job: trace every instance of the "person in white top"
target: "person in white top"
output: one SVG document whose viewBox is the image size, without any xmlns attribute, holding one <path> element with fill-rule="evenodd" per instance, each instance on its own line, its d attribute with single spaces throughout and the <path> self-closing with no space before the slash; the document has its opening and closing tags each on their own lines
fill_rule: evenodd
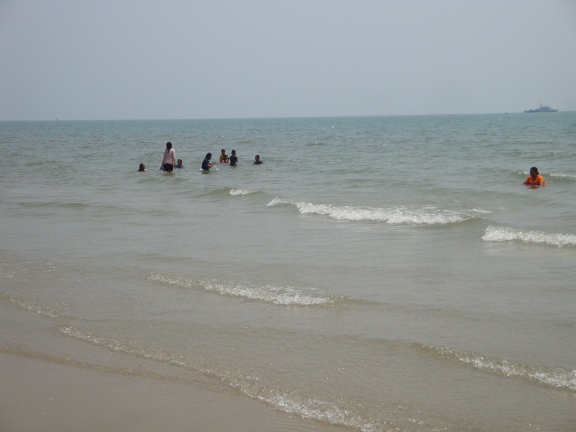
<svg viewBox="0 0 576 432">
<path fill-rule="evenodd" d="M 172 172 L 176 164 L 176 160 L 175 151 L 172 147 L 172 143 L 167 141 L 166 146 L 166 150 L 165 150 L 162 162 L 160 169 L 168 172 Z"/>
</svg>

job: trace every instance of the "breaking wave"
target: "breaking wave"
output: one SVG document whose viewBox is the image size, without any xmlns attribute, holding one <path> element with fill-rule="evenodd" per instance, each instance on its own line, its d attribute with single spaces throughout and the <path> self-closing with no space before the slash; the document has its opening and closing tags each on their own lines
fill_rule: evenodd
<svg viewBox="0 0 576 432">
<path fill-rule="evenodd" d="M 253 191 L 236 189 L 232 188 L 229 193 L 232 196 L 238 196 L 247 195 L 253 193 Z"/>
<path fill-rule="evenodd" d="M 131 355 L 194 370 L 216 378 L 245 395 L 263 402 L 286 413 L 297 414 L 305 418 L 311 418 L 335 425 L 355 428 L 367 432 L 382 430 L 374 424 L 374 420 L 370 418 L 365 418 L 352 410 L 340 408 L 334 403 L 326 402 L 313 398 L 303 398 L 295 394 L 289 394 L 266 386 L 253 372 L 248 376 L 239 370 L 229 369 L 220 365 L 212 364 L 161 349 L 144 347 L 137 343 L 119 340 L 114 337 L 108 337 L 99 334 L 92 330 L 78 328 L 70 326 L 64 326 L 59 329 L 63 335 L 98 346 L 105 347 L 113 351 Z"/>
<path fill-rule="evenodd" d="M 0 301 L 3 301 L 14 304 L 24 310 L 32 312 L 44 316 L 57 319 L 68 320 L 74 319 L 74 317 L 64 314 L 52 307 L 37 304 L 30 300 L 11 296 L 7 294 L 0 294 Z"/>
<path fill-rule="evenodd" d="M 314 292 L 314 288 L 301 288 L 288 286 L 284 287 L 280 287 L 272 285 L 258 286 L 246 284 L 227 283 L 215 281 L 202 281 L 183 278 L 177 278 L 153 271 L 147 278 L 152 281 L 157 281 L 169 285 L 173 285 L 186 288 L 200 288 L 223 295 L 242 298 L 249 300 L 257 300 L 272 303 L 278 305 L 317 306 L 330 305 L 345 300 L 345 298 L 340 296 L 329 296 Z"/>
<path fill-rule="evenodd" d="M 559 173 L 550 173 L 549 176 L 552 177 L 567 179 L 572 179 L 576 180 L 576 175 L 565 174 Z"/>
<path fill-rule="evenodd" d="M 576 370 L 569 370 L 559 367 L 551 367 L 543 365 L 533 365 L 521 362 L 512 362 L 480 355 L 473 353 L 445 347 L 438 347 L 430 345 L 424 345 L 423 347 L 443 356 L 452 358 L 481 370 L 509 377 L 523 378 L 542 385 L 576 392 Z"/>
<path fill-rule="evenodd" d="M 440 225 L 464 222 L 464 221 L 478 218 L 478 213 L 486 213 L 487 211 L 479 209 L 475 209 L 466 211 L 459 211 L 437 210 L 431 206 L 424 209 L 409 209 L 404 207 L 388 208 L 364 208 L 348 206 L 336 206 L 328 204 L 315 204 L 307 202 L 297 202 L 287 199 L 279 198 L 275 198 L 266 205 L 269 207 L 280 205 L 291 205 L 296 207 L 301 214 L 315 214 L 329 217 L 337 220 L 354 221 L 371 221 L 384 222 L 390 224 Z"/>
<path fill-rule="evenodd" d="M 523 231 L 505 227 L 501 227 L 489 226 L 481 239 L 487 242 L 497 242 L 518 241 L 526 243 L 545 244 L 561 247 L 568 246 L 576 246 L 576 235 L 568 234 L 557 234 L 534 231 Z"/>
</svg>

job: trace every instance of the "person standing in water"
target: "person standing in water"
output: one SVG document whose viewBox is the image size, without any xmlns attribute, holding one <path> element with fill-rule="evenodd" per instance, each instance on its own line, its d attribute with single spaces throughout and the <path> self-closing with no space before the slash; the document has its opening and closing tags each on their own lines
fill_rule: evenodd
<svg viewBox="0 0 576 432">
<path fill-rule="evenodd" d="M 227 163 L 229 162 L 229 158 L 227 154 L 225 149 L 222 149 L 219 158 L 219 162 L 222 163 Z"/>
<path fill-rule="evenodd" d="M 238 157 L 236 155 L 236 150 L 232 150 L 231 155 L 229 158 L 229 162 L 230 166 L 236 166 L 238 161 Z"/>
<path fill-rule="evenodd" d="M 546 186 L 546 182 L 544 178 L 540 175 L 539 174 L 538 169 L 535 167 L 531 167 L 530 170 L 530 174 L 524 183 L 524 185 L 537 188 L 541 187 Z"/>
<path fill-rule="evenodd" d="M 172 147 L 172 143 L 167 141 L 166 146 L 166 150 L 165 150 L 162 162 L 160 169 L 163 170 L 167 172 L 172 172 L 176 163 L 175 151 Z"/>
<path fill-rule="evenodd" d="M 202 170 L 205 172 L 209 172 L 211 167 L 215 164 L 210 162 L 212 156 L 211 152 L 207 153 L 202 163 Z"/>
</svg>

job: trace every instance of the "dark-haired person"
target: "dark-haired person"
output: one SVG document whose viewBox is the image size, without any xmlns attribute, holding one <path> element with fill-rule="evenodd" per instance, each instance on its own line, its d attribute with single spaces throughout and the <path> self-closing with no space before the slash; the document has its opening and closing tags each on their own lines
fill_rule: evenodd
<svg viewBox="0 0 576 432">
<path fill-rule="evenodd" d="M 227 163 L 229 162 L 229 158 L 227 154 L 225 149 L 222 149 L 219 158 L 219 162 L 222 163 Z"/>
<path fill-rule="evenodd" d="M 182 165 L 184 164 L 183 163 L 182 159 L 178 159 L 177 162 L 177 166 L 176 164 L 175 168 L 179 169 L 183 169 L 186 167 Z"/>
<path fill-rule="evenodd" d="M 255 160 L 253 164 L 254 165 L 258 165 L 263 163 L 260 159 L 260 155 L 255 155 Z"/>
<path fill-rule="evenodd" d="M 232 166 L 236 166 L 238 161 L 238 158 L 236 154 L 236 150 L 232 150 L 229 159 L 229 165 Z"/>
<path fill-rule="evenodd" d="M 531 167 L 530 170 L 530 175 L 529 175 L 524 183 L 524 185 L 534 188 L 539 188 L 545 186 L 546 186 L 546 182 L 544 178 L 540 175 L 539 174 L 538 169 L 535 167 Z"/>
<path fill-rule="evenodd" d="M 202 170 L 205 172 L 209 172 L 211 167 L 215 164 L 210 162 L 212 156 L 211 152 L 207 153 L 202 163 Z"/>
<path fill-rule="evenodd" d="M 175 151 L 172 147 L 172 143 L 167 141 L 166 145 L 166 149 L 164 152 L 162 163 L 160 169 L 168 172 L 172 172 L 176 164 L 176 160 Z"/>
<path fill-rule="evenodd" d="M 144 163 L 140 163 L 138 171 L 141 172 L 142 172 L 146 171 L 146 167 Z"/>
</svg>

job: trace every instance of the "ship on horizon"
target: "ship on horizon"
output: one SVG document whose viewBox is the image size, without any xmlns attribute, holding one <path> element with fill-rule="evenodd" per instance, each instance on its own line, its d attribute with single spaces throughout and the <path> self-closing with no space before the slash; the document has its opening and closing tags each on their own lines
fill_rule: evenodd
<svg viewBox="0 0 576 432">
<path fill-rule="evenodd" d="M 542 113 L 557 112 L 558 110 L 559 109 L 554 109 L 547 105 L 545 105 L 539 104 L 539 108 L 534 109 L 524 110 L 524 113 L 539 113 L 544 112 Z"/>
</svg>

